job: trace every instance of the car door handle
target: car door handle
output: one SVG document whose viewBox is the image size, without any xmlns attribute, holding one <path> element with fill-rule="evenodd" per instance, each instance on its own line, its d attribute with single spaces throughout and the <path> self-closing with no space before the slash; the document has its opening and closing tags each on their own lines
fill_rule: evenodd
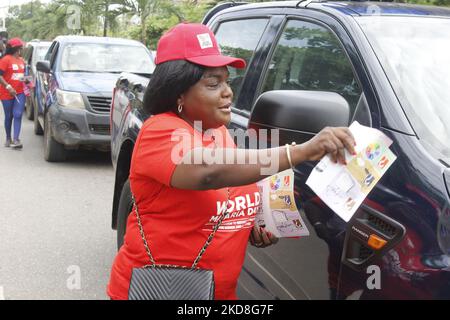
<svg viewBox="0 0 450 320">
<path fill-rule="evenodd" d="M 342 261 L 346 265 L 356 270 L 362 270 L 368 266 L 375 259 L 383 255 L 398 244 L 403 238 L 406 232 L 405 227 L 398 222 L 392 219 L 384 214 L 365 205 L 359 209 L 355 218 L 350 221 L 347 227 L 346 236 Z"/>
</svg>

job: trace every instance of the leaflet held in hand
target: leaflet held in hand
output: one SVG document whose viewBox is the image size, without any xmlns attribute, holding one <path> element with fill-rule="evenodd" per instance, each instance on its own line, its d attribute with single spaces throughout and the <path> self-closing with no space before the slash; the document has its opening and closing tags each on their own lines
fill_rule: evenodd
<svg viewBox="0 0 450 320">
<path fill-rule="evenodd" d="M 294 185 L 294 173 L 291 168 L 262 180 L 257 183 L 261 196 L 261 208 L 256 217 L 256 222 L 258 226 L 263 227 L 277 237 L 291 237 L 308 236 L 309 232 L 296 206 L 293 189 Z"/>
<path fill-rule="evenodd" d="M 344 220 L 348 222 L 362 203 L 369 193 L 397 158 L 388 147 L 393 143 L 390 139 L 379 130 L 361 125 L 355 121 L 349 128 L 353 135 L 356 141 L 356 156 L 351 155 L 345 150 L 346 165 L 333 163 L 331 159 L 328 155 L 321 159 L 312 171 L 306 183 L 322 200 L 326 204 L 338 215 Z"/>
</svg>

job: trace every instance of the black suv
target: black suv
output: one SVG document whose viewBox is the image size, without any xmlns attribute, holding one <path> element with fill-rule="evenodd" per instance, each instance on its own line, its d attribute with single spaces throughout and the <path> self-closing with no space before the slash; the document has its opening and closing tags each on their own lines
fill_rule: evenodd
<svg viewBox="0 0 450 320">
<path fill-rule="evenodd" d="M 295 168 L 295 189 L 297 205 L 304 209 L 304 219 L 312 235 L 299 239 L 283 239 L 276 245 L 263 249 L 250 247 L 239 282 L 238 296 L 247 299 L 450 299 L 450 214 L 449 205 L 450 171 L 450 112 L 447 104 L 450 99 L 448 45 L 450 37 L 450 9 L 375 2 L 333 2 L 296 1 L 250 4 L 226 4 L 213 9 L 203 20 L 215 33 L 223 53 L 244 58 L 249 66 L 244 70 L 229 69 L 235 98 L 230 129 L 267 128 L 280 129 L 280 143 L 302 142 L 310 138 L 326 125 L 348 125 L 355 120 L 364 125 L 379 129 L 393 140 L 391 149 L 398 158 L 348 223 L 340 220 L 304 183 L 316 163 L 305 163 Z M 149 115 L 142 110 L 142 96 L 149 79 L 123 73 L 116 85 L 111 119 L 112 157 L 116 175 L 112 219 L 113 227 L 118 229 L 118 244 L 122 241 L 126 218 L 130 211 L 128 175 L 134 142 L 142 123 Z M 377 246 L 368 241 L 371 236 L 382 238 L 384 246 Z M 347 108 L 338 108 L 343 98 L 347 101 Z"/>
</svg>

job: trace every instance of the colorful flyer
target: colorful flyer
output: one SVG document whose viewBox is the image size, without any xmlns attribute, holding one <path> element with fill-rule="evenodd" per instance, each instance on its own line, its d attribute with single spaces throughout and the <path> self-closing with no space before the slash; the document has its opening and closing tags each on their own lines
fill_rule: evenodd
<svg viewBox="0 0 450 320">
<path fill-rule="evenodd" d="M 331 209 L 343 219 L 348 222 L 370 192 L 396 159 L 396 157 L 389 148 L 392 143 L 392 141 L 380 131 L 369 127 L 362 126 L 357 122 L 353 122 L 349 128 L 354 136 L 356 141 L 356 156 L 351 155 L 346 151 L 346 159 L 347 165 L 337 164 L 333 163 L 329 156 L 325 156 L 316 166 L 311 173 L 306 183 Z"/>
<path fill-rule="evenodd" d="M 256 217 L 256 223 L 260 226 L 264 226 L 266 230 L 278 237 L 291 237 L 308 236 L 309 232 L 296 205 L 293 191 L 294 185 L 294 173 L 292 168 L 267 178 L 257 183 L 261 196 L 261 209 Z"/>
</svg>

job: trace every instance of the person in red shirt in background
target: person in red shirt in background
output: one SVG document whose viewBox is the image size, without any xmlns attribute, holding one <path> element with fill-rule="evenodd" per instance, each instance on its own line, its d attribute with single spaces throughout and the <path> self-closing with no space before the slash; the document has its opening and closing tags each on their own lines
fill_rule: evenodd
<svg viewBox="0 0 450 320">
<path fill-rule="evenodd" d="M 20 38 L 12 38 L 7 42 L 5 54 L 0 60 L 0 99 L 3 106 L 5 117 L 5 122 L 6 138 L 5 147 L 11 147 L 17 149 L 22 149 L 22 144 L 19 138 L 21 127 L 22 116 L 25 104 L 24 83 L 25 63 L 21 56 L 22 56 L 23 48 L 24 44 Z M 11 135 L 12 127 L 14 121 L 14 133 L 13 140 Z"/>
<path fill-rule="evenodd" d="M 172 28 L 159 40 L 156 58 L 156 68 L 145 94 L 143 108 L 153 116 L 147 119 L 140 130 L 133 152 L 129 178 L 131 190 L 136 202 L 146 241 L 156 263 L 190 267 L 221 215 L 225 218 L 197 267 L 214 271 L 215 299 L 236 299 L 236 286 L 244 261 L 246 249 L 249 242 L 258 247 L 264 247 L 276 242 L 276 238 L 263 229 L 254 226 L 255 215 L 261 199 L 255 182 L 265 178 L 262 159 L 269 154 L 277 164 L 277 172 L 283 171 L 304 161 L 318 160 L 329 152 L 335 161 L 345 161 L 344 148 L 354 155 L 354 139 L 348 128 L 326 128 L 309 141 L 302 144 L 269 149 L 254 150 L 238 149 L 226 127 L 231 119 L 231 109 L 233 94 L 228 82 L 229 74 L 227 67 L 245 68 L 245 60 L 221 55 L 213 32 L 206 25 L 182 23 Z M 140 268 L 150 263 L 136 214 L 132 213 L 128 218 L 124 244 L 120 249 L 113 264 L 107 294 L 113 299 L 128 299 L 128 292 L 133 268 Z M 213 151 L 222 157 L 214 164 L 196 163 L 197 159 Z M 248 159 L 258 159 L 257 164 L 249 163 Z M 243 165 L 238 159 L 247 159 Z"/>
</svg>

